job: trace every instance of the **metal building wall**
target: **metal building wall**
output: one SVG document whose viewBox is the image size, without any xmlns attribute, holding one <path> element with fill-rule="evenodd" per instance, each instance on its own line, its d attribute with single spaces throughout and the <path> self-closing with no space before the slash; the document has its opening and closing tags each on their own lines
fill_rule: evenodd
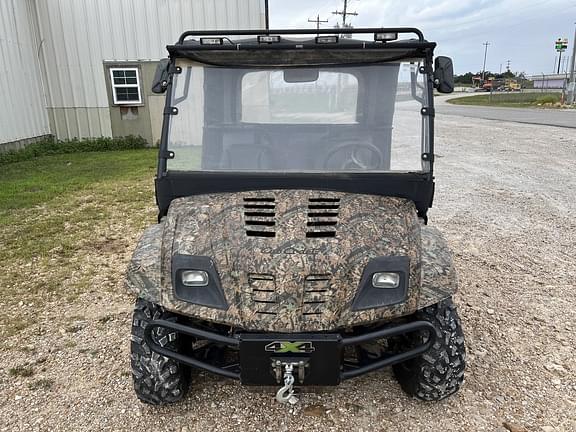
<svg viewBox="0 0 576 432">
<path fill-rule="evenodd" d="M 48 110 L 53 131 L 59 138 L 111 135 L 110 113 L 104 74 L 103 61 L 122 61 L 157 60 L 166 56 L 165 46 L 176 41 L 181 32 L 191 29 L 264 28 L 264 0 L 36 0 L 42 45 L 40 52 L 47 84 Z"/>
<path fill-rule="evenodd" d="M 19 143 L 23 143 L 33 138 L 49 134 L 49 126 L 42 89 L 41 73 L 37 55 L 38 48 L 34 36 L 35 32 L 32 18 L 34 0 L 0 0 L 0 101 L 2 105 L 0 109 L 0 148 L 16 147 Z"/>
</svg>

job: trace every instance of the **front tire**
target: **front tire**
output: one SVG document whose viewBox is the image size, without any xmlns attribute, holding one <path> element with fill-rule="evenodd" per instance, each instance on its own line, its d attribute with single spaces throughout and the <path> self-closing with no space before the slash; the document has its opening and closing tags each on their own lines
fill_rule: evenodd
<svg viewBox="0 0 576 432">
<path fill-rule="evenodd" d="M 189 384 L 189 371 L 182 365 L 173 360 L 153 352 L 144 339 L 144 330 L 151 321 L 158 319 L 176 321 L 177 315 L 167 312 L 160 306 L 138 298 L 135 305 L 132 323 L 131 346 L 131 364 L 135 393 L 142 402 L 157 405 L 177 402 L 183 398 L 187 392 Z M 163 328 L 156 328 L 152 334 L 154 341 L 167 348 L 176 351 L 180 350 L 181 342 L 178 334 Z"/>
<path fill-rule="evenodd" d="M 409 395 L 425 401 L 436 401 L 441 400 L 457 392 L 463 383 L 466 358 L 464 336 L 460 320 L 455 306 L 450 298 L 439 303 L 418 311 L 415 315 L 415 320 L 425 320 L 430 322 L 436 327 L 436 340 L 433 346 L 426 352 L 420 356 L 394 366 L 393 369 L 396 377 L 403 390 Z M 415 334 L 403 342 L 404 348 L 408 348 L 415 343 L 423 344 L 428 336 L 421 334 Z"/>
</svg>

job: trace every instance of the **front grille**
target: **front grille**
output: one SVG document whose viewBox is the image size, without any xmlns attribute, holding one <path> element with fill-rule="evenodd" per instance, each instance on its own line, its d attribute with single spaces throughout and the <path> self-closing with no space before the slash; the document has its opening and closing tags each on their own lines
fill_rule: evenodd
<svg viewBox="0 0 576 432">
<path fill-rule="evenodd" d="M 265 274 L 252 273 L 248 275 L 248 281 L 251 292 L 251 296 L 255 309 L 256 313 L 266 315 L 277 315 L 277 297 L 275 279 L 273 275 Z"/>
<path fill-rule="evenodd" d="M 268 238 L 276 236 L 275 225 L 276 227 L 276 207 L 275 198 L 271 197 L 248 197 L 244 199 L 244 218 L 246 235 L 252 237 L 263 237 Z"/>
<path fill-rule="evenodd" d="M 309 198 L 307 217 L 308 215 L 306 237 L 311 238 L 328 238 L 336 236 L 336 228 L 338 223 L 340 204 L 340 198 L 322 197 Z"/>
<path fill-rule="evenodd" d="M 273 274 L 265 273 L 247 273 L 249 292 L 249 297 L 251 301 L 250 310 L 263 318 L 277 316 L 286 305 L 282 302 L 286 301 L 291 304 L 300 306 L 301 319 L 312 319 L 320 317 L 325 312 L 332 297 L 331 280 L 333 275 L 329 274 L 310 274 L 304 278 L 302 290 L 297 290 L 290 296 L 281 301 L 279 297 L 279 292 L 276 285 L 276 279 Z"/>
<path fill-rule="evenodd" d="M 305 278 L 304 285 L 304 291 L 302 309 L 302 315 L 307 316 L 322 315 L 325 306 L 331 295 L 330 285 L 331 275 L 329 274 L 317 274 L 315 275 L 310 275 Z"/>
</svg>

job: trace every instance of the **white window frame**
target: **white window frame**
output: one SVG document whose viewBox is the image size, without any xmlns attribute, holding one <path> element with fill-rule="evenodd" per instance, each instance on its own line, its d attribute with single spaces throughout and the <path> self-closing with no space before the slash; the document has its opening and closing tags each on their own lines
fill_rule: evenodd
<svg viewBox="0 0 576 432">
<path fill-rule="evenodd" d="M 142 94 L 140 86 L 140 76 L 138 67 L 113 67 L 109 69 L 113 101 L 115 105 L 137 105 L 142 104 Z M 136 84 L 114 84 L 114 71 L 136 71 Z M 138 92 L 138 100 L 124 101 L 119 101 L 117 98 L 116 88 L 124 88 L 126 87 L 137 88 Z"/>
</svg>

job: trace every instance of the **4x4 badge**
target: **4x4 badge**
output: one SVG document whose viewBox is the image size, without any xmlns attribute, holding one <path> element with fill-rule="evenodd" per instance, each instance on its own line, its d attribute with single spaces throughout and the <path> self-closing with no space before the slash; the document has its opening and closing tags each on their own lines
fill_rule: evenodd
<svg viewBox="0 0 576 432">
<path fill-rule="evenodd" d="M 269 352 L 280 353 L 311 353 L 315 351 L 315 347 L 313 346 L 312 342 L 298 342 L 280 341 L 276 341 L 270 343 L 265 346 L 265 351 Z"/>
</svg>

